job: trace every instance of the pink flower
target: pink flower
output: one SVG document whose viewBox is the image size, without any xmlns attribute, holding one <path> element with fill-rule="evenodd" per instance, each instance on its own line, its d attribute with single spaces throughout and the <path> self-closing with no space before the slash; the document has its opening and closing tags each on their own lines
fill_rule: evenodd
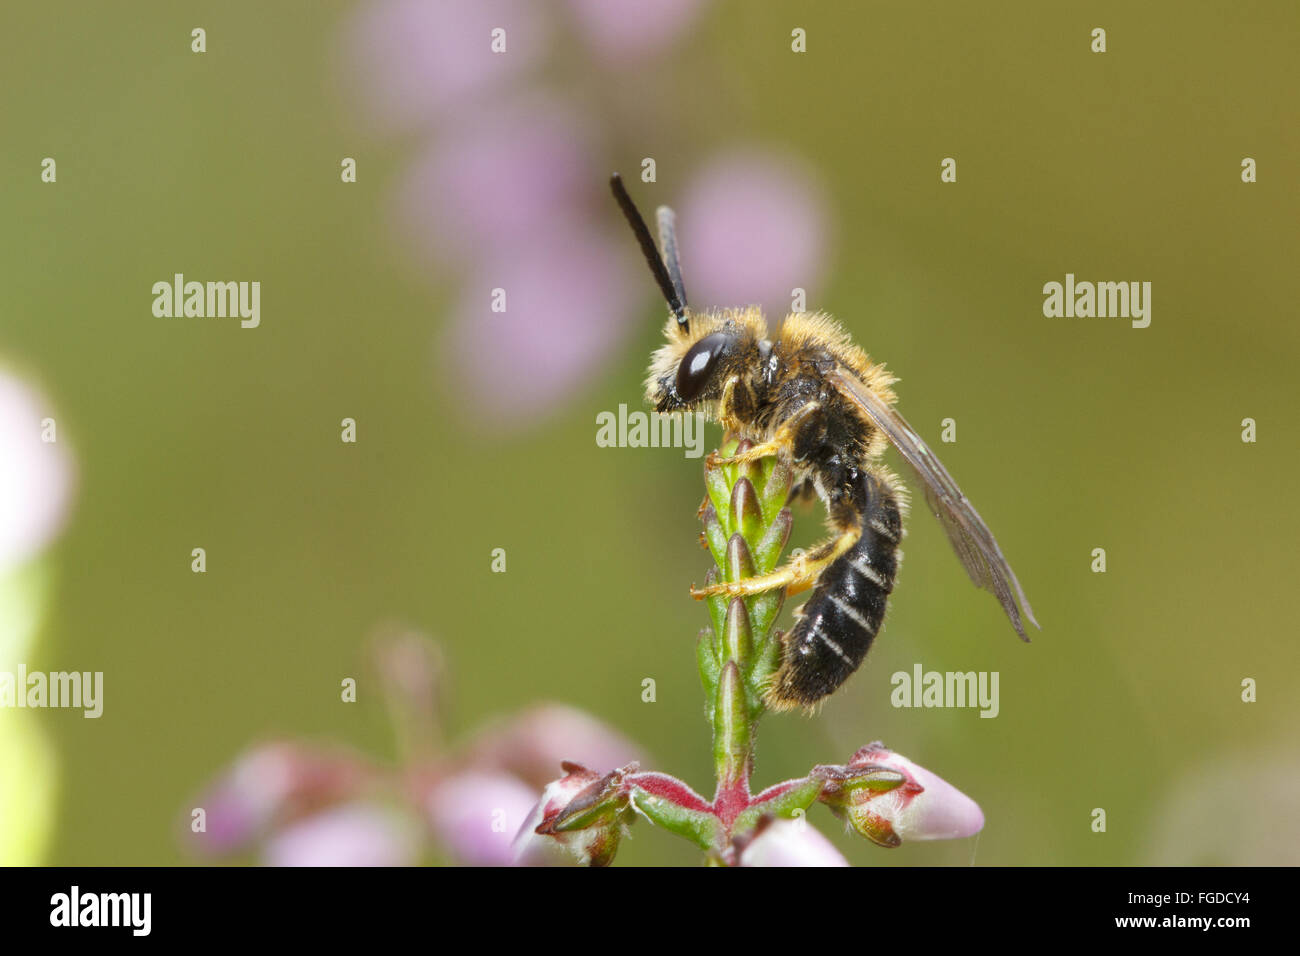
<svg viewBox="0 0 1300 956">
<path fill-rule="evenodd" d="M 609 356 L 637 328 L 632 320 L 641 317 L 627 270 L 628 262 L 608 236 L 596 229 L 572 223 L 558 223 L 546 240 L 500 251 L 482 264 L 462 291 L 462 298 L 447 332 L 446 354 L 455 391 L 462 403 L 497 425 L 518 428 L 534 422 L 605 372 Z M 492 311 L 493 289 L 504 290 L 506 311 Z"/>
<path fill-rule="evenodd" d="M 62 441 L 43 441 L 44 419 L 55 418 L 51 405 L 39 393 L 8 374 L 0 373 L 0 541 L 0 573 L 32 558 L 49 544 L 66 520 L 73 482 L 72 458 Z M 56 418 L 54 428 L 60 427 Z"/>
<path fill-rule="evenodd" d="M 686 288 L 693 307 L 762 305 L 770 318 L 781 318 L 790 311 L 793 288 L 803 288 L 808 294 L 810 310 L 816 308 L 812 293 L 823 270 L 825 251 L 825 216 L 823 200 L 807 174 L 794 165 L 757 153 L 738 153 L 712 160 L 693 180 L 684 197 L 677 203 L 680 254 Z"/>
<path fill-rule="evenodd" d="M 740 865 L 748 867 L 848 867 L 849 863 L 838 850 L 825 836 L 802 820 L 781 819 L 770 822 L 740 853 Z"/>
<path fill-rule="evenodd" d="M 536 801 L 536 793 L 554 778 L 556 768 L 566 760 L 592 767 L 617 767 L 644 760 L 645 755 L 641 748 L 609 726 L 581 710 L 561 704 L 540 704 L 476 735 L 465 750 L 474 769 L 485 773 L 508 772 L 531 785 L 534 791 L 529 805 Z"/>
<path fill-rule="evenodd" d="M 223 777 L 196 801 L 195 806 L 204 810 L 205 829 L 193 835 L 195 846 L 204 853 L 223 854 L 238 851 L 264 836 L 274 827 L 307 814 L 316 808 L 355 794 L 361 790 L 370 776 L 370 769 L 348 752 L 340 750 L 327 752 L 287 742 L 259 746 L 245 753 Z"/>
<path fill-rule="evenodd" d="M 619 64 L 656 53 L 677 39 L 696 17 L 703 2 L 697 0 L 568 0 L 577 21 L 597 55 L 609 62 Z"/>
<path fill-rule="evenodd" d="M 982 829 L 985 817 L 977 803 L 938 776 L 878 743 L 873 743 L 859 750 L 844 768 L 827 768 L 829 779 L 820 799 L 846 819 L 857 832 L 882 846 L 896 846 L 905 841 L 961 838 L 973 835 Z"/>
<path fill-rule="evenodd" d="M 538 16 L 535 4 L 522 0 L 380 0 L 362 5 L 349 27 L 347 57 L 363 98 L 365 113 L 376 127 L 389 131 L 403 131 L 422 126 L 453 108 L 466 111 L 494 89 L 514 82 L 530 71 L 548 49 L 549 31 L 544 18 Z M 492 51 L 492 30 L 505 29 L 506 52 Z"/>
<path fill-rule="evenodd" d="M 418 862 L 421 844 L 418 824 L 401 812 L 367 803 L 338 806 L 304 819 L 275 834 L 264 847 L 264 861 L 270 866 L 409 866 Z"/>
<path fill-rule="evenodd" d="M 432 789 L 426 801 L 429 819 L 441 847 L 463 864 L 475 866 L 507 866 L 514 862 L 513 839 L 537 803 L 537 791 L 516 777 L 500 773 L 492 774 L 471 772 L 443 780 Z"/>
<path fill-rule="evenodd" d="M 532 97 L 512 100 L 470 118 L 435 139 L 406 175 L 394 194 L 397 227 L 413 241 L 409 251 L 423 268 L 428 253 L 449 266 L 463 265 L 503 249 L 548 244 L 557 228 L 581 218 L 602 178 L 591 162 L 590 131 L 576 111 L 551 98 Z"/>
<path fill-rule="evenodd" d="M 639 749 L 620 734 L 581 711 L 556 704 L 541 704 L 489 727 L 451 754 L 442 753 L 437 728 L 443 657 L 433 642 L 404 628 L 390 625 L 378 633 L 372 647 L 402 745 L 403 763 L 393 768 L 339 746 L 292 742 L 269 743 L 248 750 L 191 806 L 190 820 L 204 819 L 204 829 L 188 834 L 197 850 L 224 855 L 260 845 L 263 858 L 271 865 L 399 865 L 417 862 L 431 849 L 462 865 L 513 866 L 516 856 L 514 840 L 558 766 L 566 767 L 564 782 L 580 791 L 591 781 L 626 781 L 626 770 L 604 776 L 574 769 L 563 758 L 576 755 L 606 764 L 634 766 Z M 573 807 L 593 829 L 582 837 L 567 832 L 546 838 L 538 845 L 559 847 L 568 861 L 585 848 L 598 863 L 612 857 L 620 827 L 610 828 L 612 819 L 630 815 L 628 790 L 615 787 L 608 795 L 614 804 L 589 806 L 578 800 Z"/>
<path fill-rule="evenodd" d="M 624 779 L 637 769 L 634 765 L 602 775 L 574 763 L 564 763 L 565 776 L 550 783 L 519 831 L 514 842 L 514 860 L 517 865 L 532 866 L 559 865 L 573 862 L 593 866 L 605 866 L 611 862 L 634 814 Z"/>
</svg>

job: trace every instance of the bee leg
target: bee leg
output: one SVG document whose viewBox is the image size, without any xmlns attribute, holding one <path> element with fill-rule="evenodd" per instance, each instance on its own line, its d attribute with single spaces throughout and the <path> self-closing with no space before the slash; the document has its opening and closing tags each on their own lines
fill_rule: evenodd
<svg viewBox="0 0 1300 956">
<path fill-rule="evenodd" d="M 744 383 L 739 375 L 733 375 L 724 383 L 718 405 L 718 420 L 722 425 L 725 433 L 742 434 L 755 413 L 755 405 L 752 392 Z M 710 454 L 710 461 L 717 457 L 716 452 Z"/>
<path fill-rule="evenodd" d="M 786 453 L 787 458 L 794 458 L 793 451 L 801 430 L 814 422 L 813 417 L 821 411 L 821 405 L 816 402 L 809 402 L 782 424 L 768 441 L 753 446 L 745 452 L 725 458 L 717 456 L 716 451 L 709 456 L 708 464 L 712 466 L 730 465 L 757 460 L 765 457 L 776 456 Z"/>
<path fill-rule="evenodd" d="M 783 588 L 791 595 L 801 592 L 812 586 L 825 568 L 854 546 L 860 536 L 860 529 L 850 528 L 843 531 L 836 537 L 791 560 L 771 573 L 734 582 L 723 582 L 700 589 L 691 587 L 691 595 L 699 600 L 714 595 L 738 596 L 743 597 Z"/>
</svg>

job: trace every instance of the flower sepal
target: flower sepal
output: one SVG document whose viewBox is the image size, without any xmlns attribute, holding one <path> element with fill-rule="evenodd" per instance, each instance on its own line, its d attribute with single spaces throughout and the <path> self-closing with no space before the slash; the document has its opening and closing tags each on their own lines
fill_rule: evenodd
<svg viewBox="0 0 1300 956">
<path fill-rule="evenodd" d="M 814 770 L 826 774 L 826 782 L 819 799 L 863 837 L 882 847 L 895 848 L 905 840 L 951 839 L 971 836 L 983 827 L 983 813 L 971 798 L 923 767 L 875 742 L 860 749 L 844 767 L 824 766 Z"/>
<path fill-rule="evenodd" d="M 572 762 L 564 762 L 561 767 L 567 775 L 547 786 L 537 807 L 517 838 L 517 856 L 520 862 L 533 862 L 534 851 L 542 847 L 557 845 L 567 850 L 581 863 L 592 866 L 607 866 L 613 859 L 635 811 L 631 808 L 631 793 L 625 778 L 637 772 L 638 764 L 633 763 L 603 775 Z"/>
</svg>

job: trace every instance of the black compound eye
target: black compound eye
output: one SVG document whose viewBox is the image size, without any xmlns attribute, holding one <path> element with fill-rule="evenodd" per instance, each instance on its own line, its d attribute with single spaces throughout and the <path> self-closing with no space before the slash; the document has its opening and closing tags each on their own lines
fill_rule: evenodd
<svg viewBox="0 0 1300 956">
<path fill-rule="evenodd" d="M 676 377 L 676 389 L 678 397 L 685 402 L 690 402 L 697 398 L 703 390 L 730 341 L 728 333 L 716 332 L 702 339 L 690 348 L 679 364 Z"/>
</svg>

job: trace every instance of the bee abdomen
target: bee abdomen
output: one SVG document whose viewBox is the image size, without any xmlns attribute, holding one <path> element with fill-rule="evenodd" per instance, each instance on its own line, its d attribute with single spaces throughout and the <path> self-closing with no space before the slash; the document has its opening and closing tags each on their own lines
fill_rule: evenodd
<svg viewBox="0 0 1300 956">
<path fill-rule="evenodd" d="M 791 632 L 786 636 L 782 664 L 768 692 L 769 702 L 775 708 L 810 707 L 837 689 L 860 666 L 883 622 L 888 595 L 893 589 L 898 563 L 898 541 L 901 534 L 901 520 L 898 503 L 888 486 L 868 473 L 862 477 L 865 493 L 860 535 L 854 545 L 822 571 Z"/>
</svg>

